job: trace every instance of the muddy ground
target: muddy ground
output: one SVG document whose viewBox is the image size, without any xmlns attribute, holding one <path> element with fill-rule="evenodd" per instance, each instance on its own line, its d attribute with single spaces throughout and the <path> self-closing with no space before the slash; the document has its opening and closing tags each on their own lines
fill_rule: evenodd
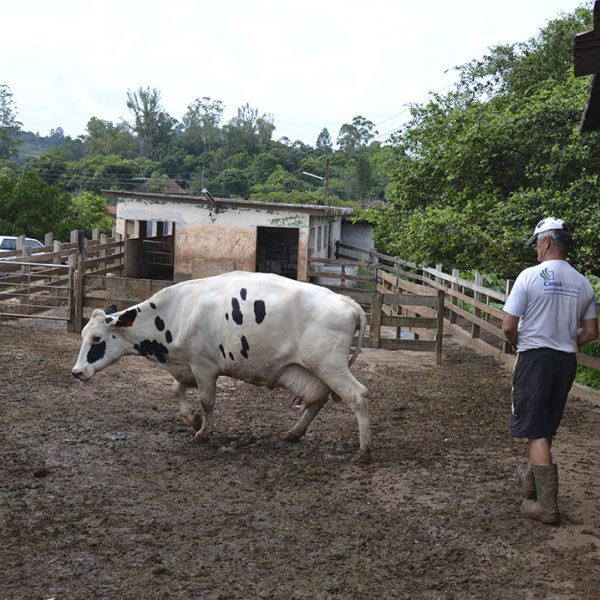
<svg viewBox="0 0 600 600">
<path fill-rule="evenodd" d="M 289 445 L 278 438 L 299 416 L 288 394 L 221 378 L 216 409 L 216 432 L 208 445 L 190 445 L 191 430 L 180 420 L 168 375 L 141 358 L 127 357 L 85 385 L 69 375 L 78 351 L 78 337 L 43 321 L 0 321 L 0 441 L 1 463 L 0 518 L 0 597 L 26 599 L 134 598 L 215 599 L 248 598 L 590 599 L 600 595 L 600 408 L 572 397 L 555 444 L 555 459 L 560 467 L 562 524 L 549 527 L 520 517 L 514 470 L 525 454 L 524 443 L 507 437 L 510 373 L 492 361 L 448 339 L 440 367 L 429 353 L 365 351 L 352 369 L 370 391 L 375 451 L 370 465 L 350 461 L 359 444 L 355 419 L 344 407 L 330 402 L 313 423 L 304 441 Z"/>
</svg>

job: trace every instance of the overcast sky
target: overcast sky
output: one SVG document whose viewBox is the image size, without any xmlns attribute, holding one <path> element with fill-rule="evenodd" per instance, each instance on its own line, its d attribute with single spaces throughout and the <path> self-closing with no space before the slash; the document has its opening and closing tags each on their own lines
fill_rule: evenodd
<svg viewBox="0 0 600 600">
<path fill-rule="evenodd" d="M 132 119 L 126 105 L 126 91 L 148 86 L 160 90 L 163 108 L 179 121 L 193 100 L 206 96 L 225 104 L 224 123 L 245 103 L 275 118 L 275 140 L 285 136 L 314 146 L 318 133 L 326 126 L 335 142 L 340 126 L 359 114 L 375 123 L 381 140 L 407 119 L 406 104 L 425 101 L 430 92 L 447 91 L 456 78 L 451 68 L 483 56 L 492 45 L 526 41 L 560 13 L 569 13 L 586 0 L 304 0 L 300 2 L 273 0 L 4 0 L 0 1 L 0 84 L 9 85 L 23 129 L 45 135 L 60 126 L 72 138 L 84 133 L 91 116 L 115 122 Z"/>
</svg>

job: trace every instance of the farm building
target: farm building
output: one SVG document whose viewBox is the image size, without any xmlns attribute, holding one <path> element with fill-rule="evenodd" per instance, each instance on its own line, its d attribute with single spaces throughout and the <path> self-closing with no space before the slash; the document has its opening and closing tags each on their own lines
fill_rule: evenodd
<svg viewBox="0 0 600 600">
<path fill-rule="evenodd" d="M 137 190 L 131 192 L 107 190 L 103 194 L 110 200 L 116 201 L 117 230 L 126 240 L 125 276 L 179 281 L 213 275 L 234 270 L 270 272 L 301 280 L 307 279 L 309 257 L 330 258 L 335 248 L 335 242 L 341 239 L 342 218 L 353 213 L 351 209 L 331 206 L 298 205 L 214 198 L 207 192 L 197 196 L 175 193 L 155 193 Z"/>
</svg>

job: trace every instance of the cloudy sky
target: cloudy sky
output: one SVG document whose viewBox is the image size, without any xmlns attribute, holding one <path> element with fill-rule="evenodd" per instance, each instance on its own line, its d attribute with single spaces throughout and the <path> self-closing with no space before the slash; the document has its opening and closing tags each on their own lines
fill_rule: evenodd
<svg viewBox="0 0 600 600">
<path fill-rule="evenodd" d="M 482 56 L 493 45 L 526 41 L 560 13 L 569 13 L 586 0 L 305 0 L 298 2 L 279 0 L 1 0 L 0 83 L 10 86 L 23 129 L 46 135 L 58 126 L 73 137 L 83 134 L 91 116 L 115 122 L 132 119 L 126 106 L 126 93 L 147 86 L 160 90 L 163 108 L 179 121 L 192 101 L 205 96 L 225 103 L 225 123 L 245 104 L 274 117 L 276 140 L 284 136 L 313 145 L 320 131 L 326 126 L 335 141 L 341 125 L 359 114 L 375 123 L 382 139 L 407 119 L 406 104 L 424 101 L 430 92 L 447 91 L 456 78 L 451 68 Z"/>
</svg>

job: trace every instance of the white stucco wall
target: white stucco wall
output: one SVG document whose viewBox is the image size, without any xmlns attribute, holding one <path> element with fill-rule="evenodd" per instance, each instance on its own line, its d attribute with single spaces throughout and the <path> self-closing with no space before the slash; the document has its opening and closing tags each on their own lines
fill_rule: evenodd
<svg viewBox="0 0 600 600">
<path fill-rule="evenodd" d="M 123 199 L 117 203 L 117 230 L 124 234 L 128 223 L 135 221 L 162 221 L 175 223 L 174 279 L 179 280 L 207 276 L 233 270 L 255 271 L 256 261 L 256 243 L 257 227 L 278 227 L 299 229 L 298 264 L 298 279 L 306 279 L 309 230 L 311 222 L 309 213 L 287 209 L 240 207 L 221 207 L 217 210 L 209 205 L 155 200 Z"/>
</svg>

